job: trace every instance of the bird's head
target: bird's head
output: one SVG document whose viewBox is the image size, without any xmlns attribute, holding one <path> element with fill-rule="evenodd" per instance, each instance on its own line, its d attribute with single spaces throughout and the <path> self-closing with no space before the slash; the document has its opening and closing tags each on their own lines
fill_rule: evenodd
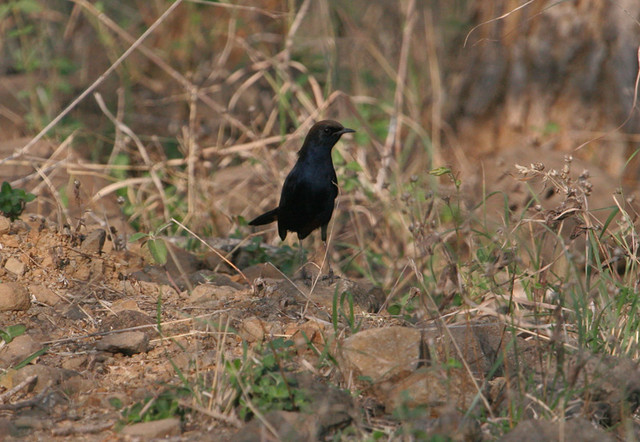
<svg viewBox="0 0 640 442">
<path fill-rule="evenodd" d="M 323 120 L 313 125 L 308 134 L 303 145 L 304 146 L 310 145 L 326 147 L 330 150 L 337 142 L 343 134 L 356 132 L 352 129 L 346 128 L 338 122 L 331 120 Z"/>
</svg>

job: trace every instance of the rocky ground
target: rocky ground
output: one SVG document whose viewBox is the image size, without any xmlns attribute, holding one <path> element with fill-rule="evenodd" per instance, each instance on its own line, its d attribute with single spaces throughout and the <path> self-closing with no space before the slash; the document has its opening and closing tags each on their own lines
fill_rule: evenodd
<svg viewBox="0 0 640 442">
<path fill-rule="evenodd" d="M 289 280 L 268 264 L 248 266 L 247 252 L 232 241 L 218 241 L 210 252 L 199 258 L 171 244 L 167 267 L 151 266 L 146 249 L 98 228 L 60 229 L 43 218 L 23 216 L 23 220 L 0 219 L 0 327 L 6 339 L 0 344 L 0 433 L 8 438 L 93 440 L 170 437 L 174 440 L 300 440 L 378 437 L 424 438 L 442 434 L 455 440 L 490 440 L 506 435 L 506 440 L 555 440 L 563 433 L 568 440 L 612 440 L 636 430 L 636 422 L 627 418 L 637 408 L 640 395 L 640 374 L 634 362 L 567 351 L 532 332 L 510 327 L 495 317 L 408 320 L 386 313 L 386 293 L 365 283 L 320 274 L 312 268 Z M 566 416 L 544 421 L 535 419 L 549 413 L 546 403 L 566 401 Z"/>
</svg>

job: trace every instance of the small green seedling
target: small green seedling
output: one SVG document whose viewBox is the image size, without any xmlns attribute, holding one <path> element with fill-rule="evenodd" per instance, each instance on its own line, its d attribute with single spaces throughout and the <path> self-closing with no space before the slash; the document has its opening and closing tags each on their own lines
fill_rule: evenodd
<svg viewBox="0 0 640 442">
<path fill-rule="evenodd" d="M 34 194 L 25 192 L 23 189 L 13 189 L 9 182 L 4 181 L 0 188 L 0 211 L 4 216 L 9 218 L 13 221 L 19 217 L 23 211 L 26 203 L 33 201 L 36 197 Z"/>
<path fill-rule="evenodd" d="M 159 238 L 160 233 L 171 224 L 165 224 L 152 233 L 137 232 L 130 237 L 129 242 L 133 242 L 144 239 L 144 243 L 148 248 L 150 253 L 157 265 L 165 265 L 167 261 L 168 250 L 165 241 L 161 238 Z"/>
</svg>

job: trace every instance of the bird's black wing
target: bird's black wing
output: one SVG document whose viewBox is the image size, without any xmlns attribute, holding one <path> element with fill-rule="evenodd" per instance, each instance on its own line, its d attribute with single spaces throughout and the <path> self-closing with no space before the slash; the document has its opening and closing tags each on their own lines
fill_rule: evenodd
<svg viewBox="0 0 640 442">
<path fill-rule="evenodd" d="M 279 206 L 278 229 L 279 235 L 282 240 L 286 239 L 287 231 L 296 231 L 297 219 L 300 215 L 299 210 L 302 200 L 305 194 L 304 183 L 299 172 L 299 169 L 296 164 L 287 177 L 283 185 Z"/>
</svg>

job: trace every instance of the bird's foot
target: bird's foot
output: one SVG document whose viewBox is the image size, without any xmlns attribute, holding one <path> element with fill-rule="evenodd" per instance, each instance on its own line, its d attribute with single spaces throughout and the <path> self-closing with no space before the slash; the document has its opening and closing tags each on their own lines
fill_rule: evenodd
<svg viewBox="0 0 640 442">
<path fill-rule="evenodd" d="M 329 265 L 329 269 L 326 275 L 324 275 L 321 277 L 322 281 L 329 281 L 329 285 L 333 284 L 337 278 L 338 280 L 339 278 L 339 276 L 335 275 L 332 268 Z"/>
</svg>

